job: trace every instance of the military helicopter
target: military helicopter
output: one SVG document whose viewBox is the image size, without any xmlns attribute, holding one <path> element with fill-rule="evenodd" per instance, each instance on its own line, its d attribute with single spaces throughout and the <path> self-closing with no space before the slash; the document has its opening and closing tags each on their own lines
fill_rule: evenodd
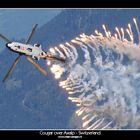
<svg viewBox="0 0 140 140">
<path fill-rule="evenodd" d="M 20 59 L 21 59 L 22 56 L 26 56 L 27 60 L 32 63 L 35 67 L 45 75 L 47 75 L 46 71 L 36 63 L 33 59 L 38 60 L 40 60 L 40 58 L 46 59 L 55 60 L 63 62 L 65 62 L 65 59 L 61 57 L 54 56 L 53 54 L 45 52 L 46 51 L 43 51 L 40 44 L 35 44 L 33 45 L 29 44 L 31 41 L 33 34 L 34 34 L 37 27 L 37 24 L 35 24 L 32 29 L 32 30 L 29 35 L 25 43 L 24 45 L 24 43 L 16 42 L 10 40 L 2 34 L 0 34 L 0 38 L 4 40 L 5 42 L 6 40 L 6 44 L 5 46 L 11 51 L 18 54 L 18 56 L 14 61 L 9 70 L 3 79 L 3 82 L 7 81 L 6 80 L 12 72 Z"/>
</svg>

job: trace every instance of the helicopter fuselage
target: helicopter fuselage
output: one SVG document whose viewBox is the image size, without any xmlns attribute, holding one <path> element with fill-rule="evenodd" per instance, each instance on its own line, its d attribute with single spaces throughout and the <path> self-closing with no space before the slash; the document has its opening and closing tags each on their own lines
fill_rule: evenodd
<svg viewBox="0 0 140 140">
<path fill-rule="evenodd" d="M 33 59 L 40 60 L 38 59 L 42 58 L 46 56 L 46 52 L 43 51 L 40 44 L 34 44 L 34 46 L 33 46 L 29 44 L 25 44 L 17 42 L 10 42 L 12 43 L 7 43 L 6 46 L 7 48 L 16 53 L 22 54 L 27 56 L 31 56 Z"/>
</svg>

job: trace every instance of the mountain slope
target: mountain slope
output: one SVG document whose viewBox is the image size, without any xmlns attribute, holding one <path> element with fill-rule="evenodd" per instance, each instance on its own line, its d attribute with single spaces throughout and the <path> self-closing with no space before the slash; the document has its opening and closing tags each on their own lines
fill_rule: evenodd
<svg viewBox="0 0 140 140">
<path fill-rule="evenodd" d="M 13 73 L 5 84 L 1 83 L 0 84 L 0 128 L 62 128 L 77 127 L 72 125 L 72 123 L 69 127 L 69 120 L 71 120 L 71 117 L 74 112 L 75 108 L 74 104 L 67 100 L 67 94 L 60 87 L 59 89 L 58 83 L 50 73 L 45 65 L 43 59 L 38 63 L 48 71 L 48 76 L 44 77 L 37 69 L 24 58 L 19 62 L 19 63 Z M 42 44 L 44 51 L 51 47 L 70 40 L 84 31 L 87 34 L 93 33 L 96 28 L 102 31 L 101 26 L 103 24 L 107 24 L 109 28 L 114 28 L 116 25 L 121 26 L 127 25 L 128 22 L 132 20 L 134 15 L 140 21 L 139 16 L 138 18 L 139 10 L 119 10 L 93 9 L 95 10 L 89 9 L 85 10 L 81 9 L 69 9 L 65 10 L 49 22 L 44 25 L 38 29 L 33 38 L 32 43 L 38 42 Z M 7 70 L 12 61 L 16 56 L 7 50 L 3 50 L 5 51 L 0 55 L 0 78 L 2 78 Z"/>
</svg>

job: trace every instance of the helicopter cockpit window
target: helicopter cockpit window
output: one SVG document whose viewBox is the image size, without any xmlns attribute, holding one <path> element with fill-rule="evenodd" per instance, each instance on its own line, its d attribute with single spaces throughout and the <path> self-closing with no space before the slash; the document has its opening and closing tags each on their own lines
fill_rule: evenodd
<svg viewBox="0 0 140 140">
<path fill-rule="evenodd" d="M 32 49 L 31 48 L 27 48 L 28 51 L 31 52 L 32 52 Z"/>
</svg>

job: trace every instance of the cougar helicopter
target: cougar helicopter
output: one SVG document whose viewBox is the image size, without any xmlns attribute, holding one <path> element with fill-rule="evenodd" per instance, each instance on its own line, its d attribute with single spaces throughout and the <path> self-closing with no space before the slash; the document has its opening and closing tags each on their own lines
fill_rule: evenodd
<svg viewBox="0 0 140 140">
<path fill-rule="evenodd" d="M 43 51 L 40 44 L 36 44 L 32 45 L 30 43 L 34 33 L 35 33 L 36 27 L 37 29 L 37 24 L 35 24 L 32 29 L 32 30 L 29 35 L 25 43 L 24 45 L 24 43 L 16 42 L 10 40 L 5 36 L 2 34 L 0 34 L 0 38 L 4 40 L 6 43 L 6 45 L 5 46 L 11 51 L 18 54 L 18 56 L 14 61 L 9 70 L 3 79 L 3 82 L 7 81 L 6 80 L 12 72 L 20 59 L 21 59 L 22 56 L 25 56 L 29 62 L 33 64 L 37 69 L 45 75 L 47 75 L 46 71 L 33 60 L 40 60 L 40 58 L 45 59 L 55 60 L 60 61 L 64 63 L 65 61 L 65 59 L 61 57 L 54 56 L 54 55 L 47 52 Z"/>
</svg>

